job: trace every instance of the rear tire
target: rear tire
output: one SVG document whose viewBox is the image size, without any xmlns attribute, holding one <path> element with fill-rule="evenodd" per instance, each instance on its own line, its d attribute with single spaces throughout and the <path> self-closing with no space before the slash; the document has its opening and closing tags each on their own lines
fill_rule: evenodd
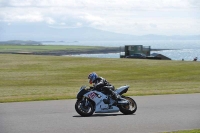
<svg viewBox="0 0 200 133">
<path fill-rule="evenodd" d="M 88 105 L 87 106 L 83 105 L 86 104 L 82 101 L 84 100 L 77 100 L 75 104 L 75 109 L 77 112 L 79 114 L 84 117 L 90 116 L 94 113 L 95 109 L 94 104 L 93 105 L 91 101 L 88 101 Z"/>
<path fill-rule="evenodd" d="M 132 98 L 128 97 L 125 97 L 123 98 L 129 101 L 129 105 L 122 105 L 118 106 L 121 112 L 126 115 L 132 114 L 136 112 L 137 108 L 137 104 L 136 103 Z"/>
</svg>

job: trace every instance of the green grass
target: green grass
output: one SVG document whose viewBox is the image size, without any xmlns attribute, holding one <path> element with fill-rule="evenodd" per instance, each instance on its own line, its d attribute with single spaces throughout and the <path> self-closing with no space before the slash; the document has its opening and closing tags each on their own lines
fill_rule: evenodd
<svg viewBox="0 0 200 133">
<path fill-rule="evenodd" d="M 97 50 L 105 48 L 106 47 L 94 46 L 78 46 L 62 45 L 0 45 L 0 52 L 35 52 L 48 51 L 63 50 L 78 51 L 82 51 L 94 49 Z"/>
<path fill-rule="evenodd" d="M 62 99 L 75 98 L 80 86 L 85 85 L 89 85 L 87 77 L 89 73 L 94 71 L 101 76 L 105 78 L 116 87 L 116 88 L 126 84 L 130 85 L 130 89 L 126 95 L 147 95 L 170 94 L 200 93 L 200 62 L 174 61 L 152 60 L 128 59 L 111 59 L 89 58 L 73 57 L 51 56 L 20 55 L 0 54 L 0 102 L 28 101 L 39 100 L 45 100 Z"/>
<path fill-rule="evenodd" d="M 184 130 L 178 131 L 168 132 L 164 132 L 167 133 L 200 133 L 200 129 L 196 129 L 192 130 Z"/>
</svg>

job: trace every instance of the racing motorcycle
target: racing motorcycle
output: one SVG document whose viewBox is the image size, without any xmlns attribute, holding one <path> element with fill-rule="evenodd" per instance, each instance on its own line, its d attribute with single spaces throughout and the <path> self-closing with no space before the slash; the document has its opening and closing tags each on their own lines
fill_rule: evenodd
<svg viewBox="0 0 200 133">
<path fill-rule="evenodd" d="M 77 113 L 84 117 L 93 115 L 94 111 L 96 113 L 110 113 L 119 112 L 119 111 L 126 115 L 135 113 L 137 109 L 137 105 L 135 101 L 130 97 L 128 97 L 121 95 L 127 92 L 129 87 L 128 85 L 124 85 L 126 86 L 122 86 L 115 90 L 115 94 L 116 92 L 119 96 L 119 98 L 115 100 L 115 98 L 113 98 L 113 96 L 105 94 L 104 92 L 97 91 L 92 87 L 87 88 L 87 86 L 82 86 L 80 89 L 80 90 L 77 95 L 77 100 L 75 104 L 75 109 Z"/>
</svg>

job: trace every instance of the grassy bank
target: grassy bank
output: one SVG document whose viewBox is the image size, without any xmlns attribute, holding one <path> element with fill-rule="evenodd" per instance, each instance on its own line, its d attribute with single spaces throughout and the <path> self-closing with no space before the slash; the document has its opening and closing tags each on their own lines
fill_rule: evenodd
<svg viewBox="0 0 200 133">
<path fill-rule="evenodd" d="M 0 47 L 0 53 L 4 54 L 8 54 L 8 53 L 12 54 L 14 53 L 38 55 L 58 55 L 56 56 L 63 55 L 77 54 L 92 53 L 118 53 L 119 51 L 119 47 L 110 47 L 92 46 L 80 46 L 62 45 L 5 45 L 1 44 Z"/>
<path fill-rule="evenodd" d="M 167 133 L 200 133 L 200 129 L 196 129 L 192 130 L 184 130 L 178 131 L 168 132 L 164 132 Z"/>
<path fill-rule="evenodd" d="M 62 45 L 0 45 L 0 52 L 25 52 L 23 51 L 28 52 L 34 52 L 49 51 L 64 50 L 80 50 L 84 51 L 85 50 L 96 49 L 100 49 L 103 47 L 89 46 L 78 46 Z"/>
<path fill-rule="evenodd" d="M 116 88 L 126 84 L 130 85 L 130 89 L 126 95 L 146 95 L 169 94 L 194 93 L 200 93 L 200 62 L 173 61 L 151 60 L 127 59 L 108 59 L 90 58 L 47 56 L 23 55 L 18 55 L 0 54 L 0 102 L 25 101 L 39 100 L 60 99 L 75 98 L 77 92 L 82 85 L 88 85 L 87 78 L 88 74 L 93 71 L 97 72 L 100 76 L 104 77 L 113 84 Z"/>
</svg>

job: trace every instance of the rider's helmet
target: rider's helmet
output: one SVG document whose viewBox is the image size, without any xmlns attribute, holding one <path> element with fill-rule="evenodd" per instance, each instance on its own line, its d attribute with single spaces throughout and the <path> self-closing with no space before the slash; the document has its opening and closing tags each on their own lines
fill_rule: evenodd
<svg viewBox="0 0 200 133">
<path fill-rule="evenodd" d="M 98 75 L 94 72 L 93 72 L 88 75 L 89 83 L 91 84 L 97 79 Z"/>
</svg>

